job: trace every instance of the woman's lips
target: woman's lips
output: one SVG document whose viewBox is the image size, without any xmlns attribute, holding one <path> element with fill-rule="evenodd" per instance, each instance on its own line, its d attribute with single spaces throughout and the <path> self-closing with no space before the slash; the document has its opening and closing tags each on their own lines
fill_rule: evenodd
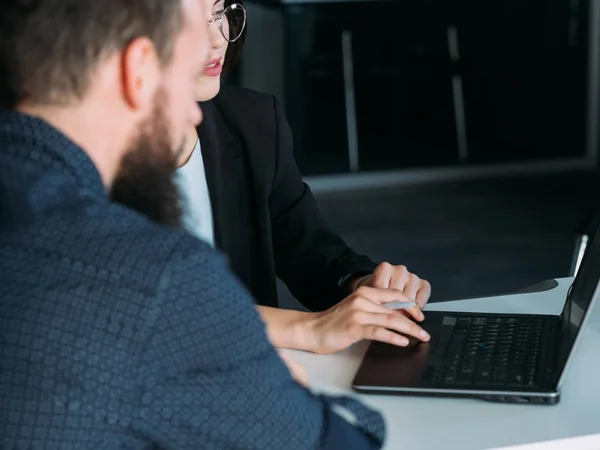
<svg viewBox="0 0 600 450">
<path fill-rule="evenodd" d="M 209 61 L 205 68 L 204 73 L 204 75 L 213 77 L 218 76 L 222 73 L 222 67 L 221 60 L 220 58 L 216 58 L 214 59 Z"/>
</svg>

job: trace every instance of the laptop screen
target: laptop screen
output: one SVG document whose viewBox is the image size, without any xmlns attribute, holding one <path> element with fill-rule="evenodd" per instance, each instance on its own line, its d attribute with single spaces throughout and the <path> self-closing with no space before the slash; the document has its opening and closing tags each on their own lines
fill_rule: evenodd
<svg viewBox="0 0 600 450">
<path fill-rule="evenodd" d="M 558 372 L 561 373 L 572 349 L 586 313 L 589 307 L 599 282 L 600 276 L 600 234 L 596 230 L 590 237 L 588 245 L 576 277 L 569 291 L 566 302 L 561 315 L 561 333 L 558 362 L 559 360 Z"/>
</svg>

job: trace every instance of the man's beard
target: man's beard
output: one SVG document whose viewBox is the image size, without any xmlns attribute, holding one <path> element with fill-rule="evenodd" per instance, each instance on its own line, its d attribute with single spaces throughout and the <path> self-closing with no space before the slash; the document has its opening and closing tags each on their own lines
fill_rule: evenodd
<svg viewBox="0 0 600 450">
<path fill-rule="evenodd" d="M 111 190 L 111 199 L 146 216 L 153 221 L 166 226 L 181 227 L 183 223 L 179 192 L 173 176 L 177 166 L 179 152 L 173 152 L 171 148 L 168 122 L 160 105 L 165 104 L 163 100 L 165 96 L 164 92 L 159 92 L 156 97 L 155 107 L 151 117 L 140 126 L 139 133 L 122 159 L 119 171 L 116 177 Z"/>
</svg>

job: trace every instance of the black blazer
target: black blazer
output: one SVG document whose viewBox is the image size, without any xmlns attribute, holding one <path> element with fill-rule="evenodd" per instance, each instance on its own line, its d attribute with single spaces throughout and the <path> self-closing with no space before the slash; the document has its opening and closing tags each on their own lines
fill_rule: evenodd
<svg viewBox="0 0 600 450">
<path fill-rule="evenodd" d="M 310 310 L 323 310 L 343 299 L 348 293 L 348 287 L 339 285 L 339 280 L 350 274 L 370 273 L 376 266 L 369 258 L 356 254 L 330 229 L 321 216 L 309 187 L 303 182 L 293 156 L 292 135 L 280 105 L 273 96 L 245 89 L 223 86 L 218 96 L 212 100 L 201 104 L 205 118 L 198 129 L 213 212 L 216 245 L 229 257 L 231 268 L 251 292 L 260 305 L 277 306 L 276 275 L 284 281 L 295 298 Z"/>
</svg>

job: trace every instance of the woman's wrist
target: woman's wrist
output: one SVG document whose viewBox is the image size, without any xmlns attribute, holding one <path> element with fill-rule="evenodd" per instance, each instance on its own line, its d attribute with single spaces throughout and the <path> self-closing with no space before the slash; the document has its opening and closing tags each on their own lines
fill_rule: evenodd
<svg viewBox="0 0 600 450">
<path fill-rule="evenodd" d="M 317 313 L 281 309 L 262 306 L 257 307 L 266 325 L 268 337 L 272 345 L 279 348 L 285 348 L 298 350 L 311 351 L 313 344 L 314 336 L 312 336 L 315 320 L 319 314 Z"/>
<path fill-rule="evenodd" d="M 295 341 L 297 345 L 296 349 L 314 353 L 319 353 L 318 336 L 318 328 L 322 314 L 319 312 L 305 312 L 302 316 L 298 316 L 296 321 L 292 326 L 294 329 Z"/>
<path fill-rule="evenodd" d="M 285 318 L 279 326 L 281 338 L 281 347 L 297 350 L 310 351 L 308 350 L 310 335 L 310 331 L 309 331 L 312 313 L 299 311 L 286 310 L 284 313 Z"/>
</svg>

